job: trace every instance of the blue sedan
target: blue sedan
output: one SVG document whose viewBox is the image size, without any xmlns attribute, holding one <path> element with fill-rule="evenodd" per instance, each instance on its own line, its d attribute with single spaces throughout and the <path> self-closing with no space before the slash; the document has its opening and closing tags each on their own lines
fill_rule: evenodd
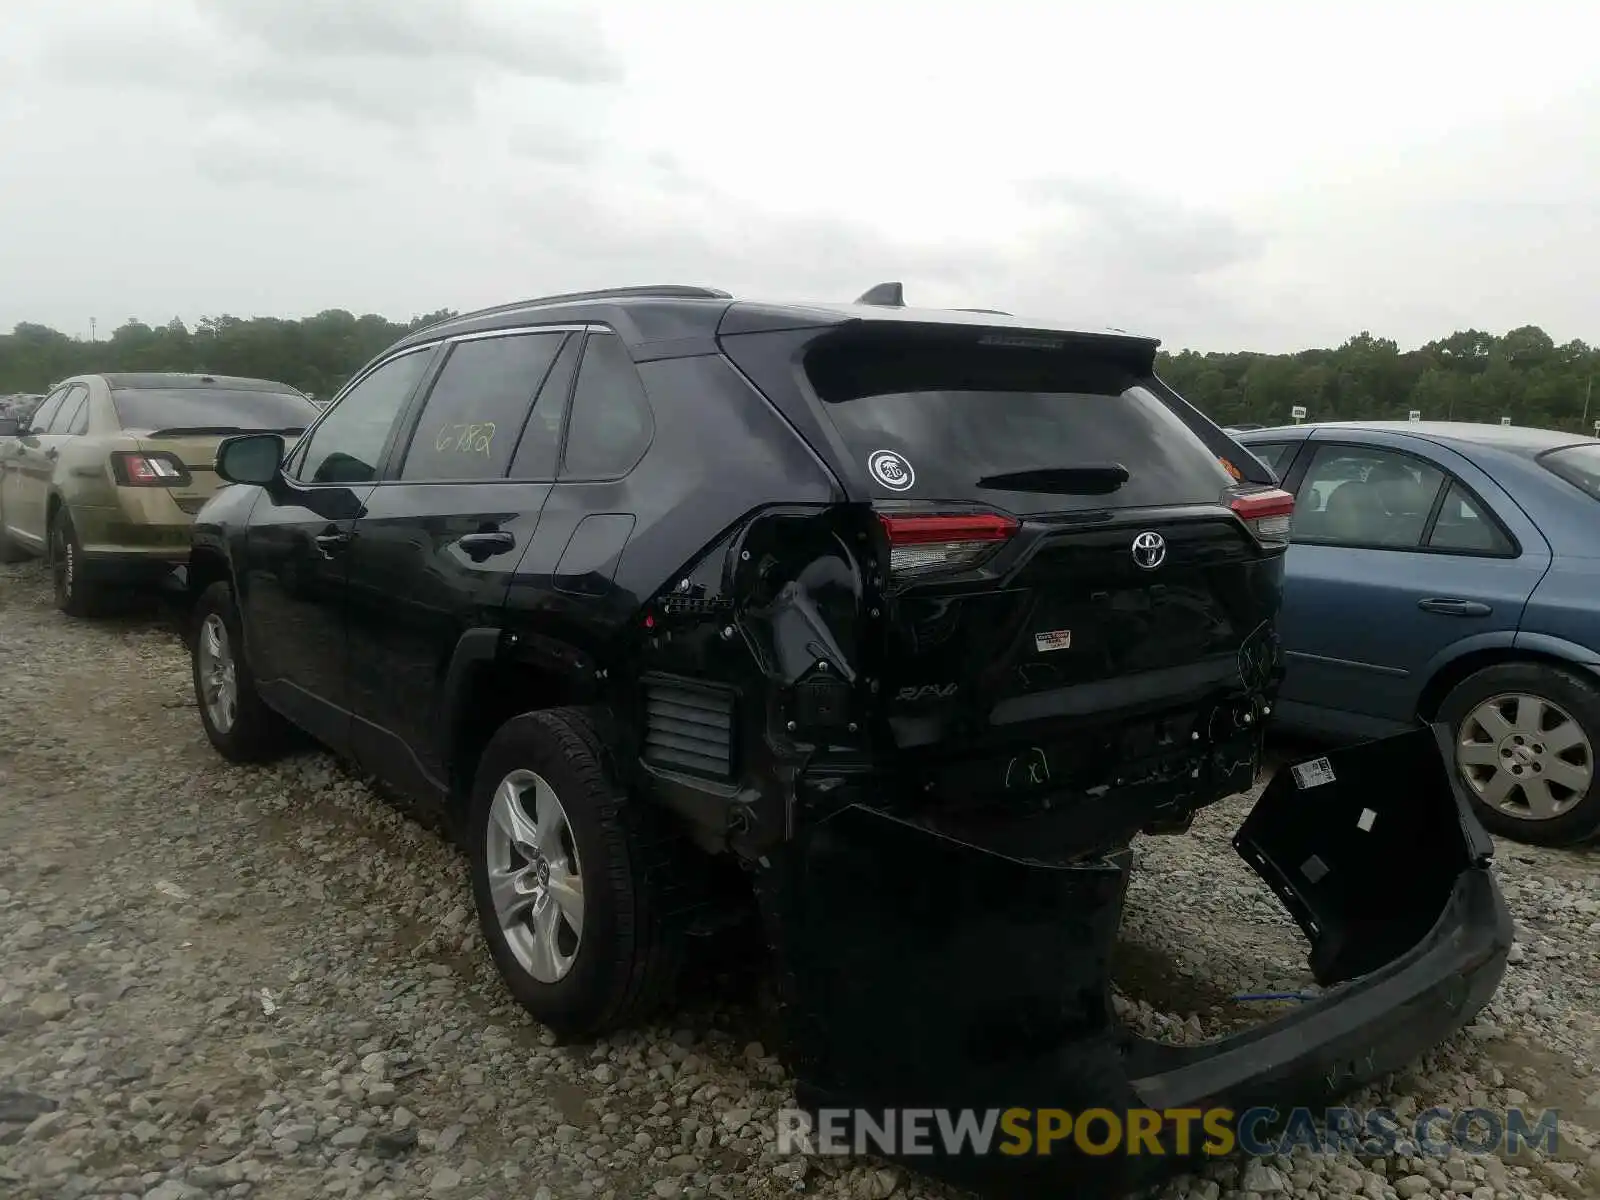
<svg viewBox="0 0 1600 1200">
<path fill-rule="evenodd" d="M 1274 721 L 1297 732 L 1341 740 L 1383 736 L 1423 719 L 1444 721 L 1454 733 L 1456 762 L 1486 826 L 1514 841 L 1565 846 L 1600 835 L 1600 789 L 1595 758 L 1600 742 L 1600 439 L 1536 429 L 1458 423 L 1364 422 L 1288 426 L 1237 433 L 1234 438 L 1276 471 L 1296 500 L 1280 630 L 1289 667 Z"/>
</svg>

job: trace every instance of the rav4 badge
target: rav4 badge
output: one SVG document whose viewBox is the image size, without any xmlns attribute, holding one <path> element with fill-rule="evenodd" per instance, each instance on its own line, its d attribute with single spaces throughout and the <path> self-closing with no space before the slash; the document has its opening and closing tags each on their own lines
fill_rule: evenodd
<svg viewBox="0 0 1600 1200">
<path fill-rule="evenodd" d="M 935 684 L 901 687 L 896 696 L 897 701 L 917 701 L 929 699 L 948 699 L 956 694 L 958 687 L 956 683 L 952 682 L 943 685 Z"/>
</svg>

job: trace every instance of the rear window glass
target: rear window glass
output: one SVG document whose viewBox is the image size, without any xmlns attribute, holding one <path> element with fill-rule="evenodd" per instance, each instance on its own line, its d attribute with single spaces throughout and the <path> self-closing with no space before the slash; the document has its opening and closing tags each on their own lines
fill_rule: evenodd
<svg viewBox="0 0 1600 1200">
<path fill-rule="evenodd" d="M 303 395 L 253 390 L 179 388 L 171 389 L 116 389 L 111 393 L 122 428 L 153 431 L 189 429 L 198 432 L 224 432 L 251 430 L 304 430 L 320 412 L 320 408 Z"/>
<path fill-rule="evenodd" d="M 1150 389 L 1151 380 L 1120 364 L 1066 352 L 907 343 L 822 348 L 808 356 L 805 370 L 849 453 L 881 498 L 971 500 L 1025 513 L 1095 508 L 1217 502 L 1233 478 L 1199 439 Z M 1105 468 L 1123 467 L 1129 478 L 1109 491 Z"/>
<path fill-rule="evenodd" d="M 1552 451 L 1541 456 L 1540 461 L 1550 471 L 1578 487 L 1592 497 L 1600 500 L 1600 443 L 1590 443 Z"/>
</svg>

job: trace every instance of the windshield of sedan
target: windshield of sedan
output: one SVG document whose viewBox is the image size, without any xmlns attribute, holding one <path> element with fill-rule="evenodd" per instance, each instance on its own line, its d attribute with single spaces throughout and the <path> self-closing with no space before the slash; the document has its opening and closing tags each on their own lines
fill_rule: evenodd
<svg viewBox="0 0 1600 1200">
<path fill-rule="evenodd" d="M 1600 499 L 1600 443 L 1588 443 L 1568 447 L 1549 452 L 1541 456 L 1539 460 L 1545 468 L 1579 488 L 1595 499 Z"/>
</svg>

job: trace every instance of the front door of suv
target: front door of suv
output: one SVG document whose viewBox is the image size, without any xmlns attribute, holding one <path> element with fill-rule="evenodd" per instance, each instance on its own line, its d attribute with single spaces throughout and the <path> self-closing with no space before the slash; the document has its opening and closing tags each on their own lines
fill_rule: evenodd
<svg viewBox="0 0 1600 1200">
<path fill-rule="evenodd" d="M 457 654 L 493 653 L 510 576 L 532 541 L 555 476 L 563 420 L 582 338 L 577 328 L 541 328 L 467 335 L 445 344 L 440 363 L 413 403 L 382 480 L 366 499 L 366 510 L 355 525 L 350 557 L 350 693 L 354 712 L 353 749 L 362 766 L 419 800 L 438 800 L 448 780 L 440 708 Z"/>
<path fill-rule="evenodd" d="M 377 480 L 408 401 L 426 373 L 436 348 L 430 345 L 389 358 L 348 386 L 296 446 L 286 463 L 282 483 L 265 491 L 253 508 L 237 571 L 248 658 L 264 697 L 298 725 L 334 749 L 348 750 L 350 729 L 346 628 L 346 577 L 351 530 Z"/>
</svg>

